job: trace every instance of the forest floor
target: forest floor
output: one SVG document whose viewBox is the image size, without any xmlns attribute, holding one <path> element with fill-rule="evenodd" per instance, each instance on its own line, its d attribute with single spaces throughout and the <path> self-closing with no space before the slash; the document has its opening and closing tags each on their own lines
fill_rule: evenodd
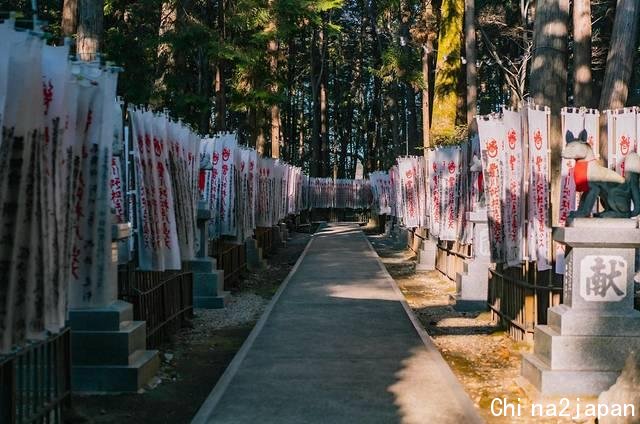
<svg viewBox="0 0 640 424">
<path fill-rule="evenodd" d="M 214 310 L 196 309 L 191 327 L 180 330 L 173 340 L 160 348 L 161 367 L 158 375 L 136 394 L 72 396 L 72 412 L 67 419 L 67 423 L 116 424 L 136 424 L 140 423 L 171 424 L 189 423 L 213 388 L 249 334 L 271 298 L 289 273 L 311 237 L 309 234 L 293 233 L 286 246 L 276 249 L 266 260 L 268 267 L 258 272 L 246 272 L 242 279 L 240 290 L 232 295 L 226 309 Z"/>
<path fill-rule="evenodd" d="M 532 344 L 513 341 L 504 330 L 492 322 L 490 312 L 456 312 L 449 297 L 455 293 L 455 283 L 444 277 L 438 271 L 424 272 L 415 272 L 415 255 L 411 250 L 398 247 L 387 237 L 370 235 L 369 238 L 389 272 L 396 282 L 409 304 L 484 419 L 489 423 L 587 423 L 590 419 L 571 419 L 576 413 L 577 401 L 572 399 L 570 417 L 553 416 L 545 409 L 546 417 L 532 417 L 532 403 L 557 405 L 558 416 L 562 408 L 559 399 L 543 401 L 529 398 L 528 394 L 515 382 L 519 376 L 522 354 L 532 351 Z M 506 399 L 514 405 L 521 405 L 520 416 L 493 416 L 490 405 L 494 399 Z M 494 412 L 499 412 L 496 402 Z"/>
</svg>

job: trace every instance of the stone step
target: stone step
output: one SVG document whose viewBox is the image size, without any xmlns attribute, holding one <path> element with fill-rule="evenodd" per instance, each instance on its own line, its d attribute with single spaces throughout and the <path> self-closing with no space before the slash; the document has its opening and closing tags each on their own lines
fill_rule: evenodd
<svg viewBox="0 0 640 424">
<path fill-rule="evenodd" d="M 68 323 L 72 331 L 119 331 L 120 325 L 123 321 L 133 321 L 133 305 L 127 302 L 118 300 L 109 306 L 104 308 L 80 309 L 73 309 L 69 310 L 69 316 Z"/>
<path fill-rule="evenodd" d="M 573 310 L 567 306 L 562 304 L 548 309 L 548 325 L 563 335 L 608 335 L 640 337 L 640 312 L 636 311 L 629 311 L 626 313 L 614 313 L 607 311 L 600 311 L 595 319 L 593 312 L 581 311 Z"/>
<path fill-rule="evenodd" d="M 78 366 L 101 365 L 126 365 L 130 363 L 130 355 L 138 350 L 144 350 L 146 346 L 146 322 L 142 321 L 125 321 L 119 331 L 73 331 L 71 340 L 73 356 L 73 364 Z"/>
<path fill-rule="evenodd" d="M 522 377 L 529 383 L 546 396 L 596 396 L 607 389 L 614 384 L 619 374 L 619 371 L 599 371 L 553 370 L 537 355 L 528 353 L 523 355 L 521 373 Z"/>
<path fill-rule="evenodd" d="M 536 326 L 534 337 L 535 342 L 534 353 L 553 370 L 580 370 L 613 371 L 622 369 L 628 356 L 631 352 L 640 350 L 640 337 L 596 336 L 568 336 L 562 335 L 555 329 L 547 325 Z"/>
<path fill-rule="evenodd" d="M 139 350 L 132 355 L 132 363 L 128 365 L 94 365 L 82 366 L 76 365 L 72 366 L 72 390 L 76 393 L 101 393 L 136 392 L 146 384 L 157 372 L 160 365 L 160 361 L 157 350 Z"/>
<path fill-rule="evenodd" d="M 194 308 L 207 309 L 221 309 L 227 306 L 228 302 L 230 298 L 230 292 L 223 291 L 219 296 L 194 296 Z"/>
</svg>

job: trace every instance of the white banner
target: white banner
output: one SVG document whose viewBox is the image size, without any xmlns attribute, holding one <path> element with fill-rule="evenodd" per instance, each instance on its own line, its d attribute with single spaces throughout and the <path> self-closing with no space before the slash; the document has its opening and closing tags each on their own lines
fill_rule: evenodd
<svg viewBox="0 0 640 424">
<path fill-rule="evenodd" d="M 503 210 L 504 214 L 505 258 L 507 266 L 519 266 L 523 260 L 524 205 L 523 179 L 525 166 L 523 155 L 522 118 L 520 112 L 504 110 L 503 119 L 505 131 L 504 158 L 503 168 L 504 170 L 503 181 L 505 193 Z"/>
<path fill-rule="evenodd" d="M 415 156 L 413 159 L 416 172 L 418 187 L 418 202 L 420 214 L 419 226 L 424 227 L 428 225 L 427 196 L 427 187 L 426 164 L 426 158 L 423 156 Z"/>
<path fill-rule="evenodd" d="M 458 232 L 458 219 L 459 193 L 458 194 L 461 155 L 461 151 L 459 147 L 446 147 L 439 148 L 440 170 L 440 191 L 439 196 L 441 200 L 441 206 L 440 219 L 441 223 L 439 233 L 439 239 L 447 241 L 453 241 L 457 240 Z"/>
<path fill-rule="evenodd" d="M 481 151 L 484 185 L 489 227 L 490 249 L 492 262 L 499 263 L 504 262 L 505 254 L 505 241 L 502 206 L 502 199 L 504 199 L 503 175 L 504 151 L 504 140 L 506 133 L 503 120 L 489 116 L 490 117 L 479 117 L 477 120 Z"/>
<path fill-rule="evenodd" d="M 609 154 L 608 161 L 608 167 L 623 176 L 625 175 L 624 164 L 624 160 L 629 153 L 637 151 L 638 123 L 638 107 L 632 107 L 611 111 L 607 111 L 609 142 L 608 147 Z M 611 140 L 615 141 L 612 144 Z"/>
<path fill-rule="evenodd" d="M 391 215 L 399 218 L 403 218 L 402 201 L 402 196 L 400 175 L 398 169 L 397 165 L 394 165 L 389 171 L 390 191 L 391 205 Z"/>
<path fill-rule="evenodd" d="M 411 157 L 397 158 L 399 176 L 401 183 L 401 193 L 402 199 L 401 206 L 403 210 L 403 221 L 405 226 L 409 228 L 414 228 L 420 225 L 417 183 L 416 174 L 413 165 L 413 160 Z"/>
<path fill-rule="evenodd" d="M 441 216 L 442 202 L 440 194 L 440 179 L 443 172 L 443 167 L 441 159 L 441 149 L 437 149 L 428 151 L 429 192 L 429 227 L 430 235 L 434 237 L 439 237 L 442 218 Z"/>
<path fill-rule="evenodd" d="M 530 260 L 537 260 L 537 270 L 542 271 L 552 269 L 549 262 L 550 258 L 551 239 L 549 192 L 550 183 L 549 176 L 548 160 L 549 116 L 550 112 L 547 107 L 543 110 L 528 108 L 529 165 L 529 214 L 528 218 L 529 224 L 528 238 Z"/>
</svg>

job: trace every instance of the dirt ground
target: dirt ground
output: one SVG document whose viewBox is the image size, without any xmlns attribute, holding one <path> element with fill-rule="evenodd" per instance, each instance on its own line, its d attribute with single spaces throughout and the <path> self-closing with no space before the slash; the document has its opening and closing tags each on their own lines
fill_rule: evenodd
<svg viewBox="0 0 640 424">
<path fill-rule="evenodd" d="M 415 272 L 415 256 L 411 250 L 405 249 L 384 236 L 369 236 L 371 242 L 422 324 L 429 334 L 485 420 L 489 423 L 537 423 L 592 422 L 589 418 L 572 419 L 576 414 L 577 400 L 572 399 L 570 417 L 558 416 L 563 408 L 558 399 L 543 401 L 529 398 L 526 393 L 515 381 L 520 375 L 521 354 L 532 351 L 532 344 L 514 342 L 505 331 L 494 324 L 489 311 L 469 313 L 454 311 L 450 297 L 455 291 L 455 284 L 437 272 Z M 500 410 L 498 400 L 494 404 L 494 414 L 490 408 L 494 399 L 505 399 L 515 406 L 516 416 L 511 416 L 509 409 L 507 416 L 495 416 Z M 532 417 L 532 403 L 544 404 L 544 416 Z M 554 411 L 546 409 L 548 404 L 556 404 L 558 408 L 556 416 L 548 416 Z M 521 405 L 519 415 L 516 406 Z"/>
<path fill-rule="evenodd" d="M 189 423 L 243 343 L 271 298 L 286 277 L 305 247 L 311 235 L 294 233 L 286 246 L 279 248 L 267 258 L 268 267 L 258 272 L 248 272 L 244 275 L 240 291 L 232 295 L 230 303 L 225 310 L 196 310 L 191 327 L 182 329 L 171 342 L 161 347 L 160 352 L 162 363 L 160 372 L 148 385 L 137 394 L 73 396 L 72 403 L 73 410 L 67 420 L 68 423 L 125 424 L 141 423 L 168 424 Z"/>
</svg>

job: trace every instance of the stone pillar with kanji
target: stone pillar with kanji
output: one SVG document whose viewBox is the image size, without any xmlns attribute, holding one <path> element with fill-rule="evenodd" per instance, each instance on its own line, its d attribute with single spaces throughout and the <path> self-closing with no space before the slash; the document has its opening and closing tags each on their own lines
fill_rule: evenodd
<svg viewBox="0 0 640 424">
<path fill-rule="evenodd" d="M 636 219 L 610 218 L 576 218 L 565 228 L 554 228 L 554 241 L 566 245 L 566 269 L 564 278 L 563 303 L 548 309 L 548 324 L 536 326 L 534 337 L 534 353 L 523 356 L 522 377 L 544 395 L 597 395 L 614 384 L 630 353 L 640 351 L 640 312 L 634 309 L 634 280 L 636 256 L 635 250 L 640 247 L 640 231 Z"/>
</svg>

